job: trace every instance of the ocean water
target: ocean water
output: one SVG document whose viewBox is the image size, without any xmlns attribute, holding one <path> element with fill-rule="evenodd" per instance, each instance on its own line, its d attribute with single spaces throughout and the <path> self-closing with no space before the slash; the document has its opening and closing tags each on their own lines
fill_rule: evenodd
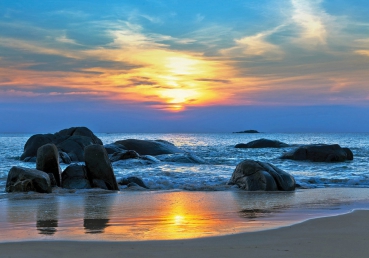
<svg viewBox="0 0 369 258">
<path fill-rule="evenodd" d="M 118 140 L 129 139 L 144 139 L 148 140 L 157 139 L 167 140 L 189 153 L 195 154 L 205 160 L 207 164 L 199 164 L 175 162 L 170 161 L 171 155 L 160 155 L 160 162 L 152 162 L 134 159 L 115 162 L 112 165 L 117 179 L 130 176 L 140 177 L 151 190 L 214 191 L 225 191 L 235 188 L 226 185 L 237 164 L 246 159 L 268 162 L 293 175 L 297 183 L 304 188 L 339 187 L 369 187 L 369 134 L 361 133 L 331 134 L 294 133 L 284 134 L 279 133 L 269 134 L 265 133 L 255 134 L 234 134 L 230 133 L 220 134 L 133 134 L 116 133 L 112 134 L 96 134 L 105 144 L 112 143 Z M 262 138 L 277 140 L 290 144 L 314 144 L 318 143 L 335 144 L 350 148 L 354 155 L 354 160 L 345 162 L 329 163 L 302 161 L 283 160 L 279 158 L 284 152 L 296 147 L 281 148 L 239 149 L 234 148 L 235 144 L 248 142 Z M 24 144 L 31 135 L 0 134 L 0 192 L 4 192 L 7 175 L 11 167 L 15 165 L 35 168 L 35 163 L 18 161 L 22 153 Z M 61 164 L 63 170 L 67 165 Z"/>
<path fill-rule="evenodd" d="M 31 135 L 7 134 L 0 134 L 0 242 L 32 240 L 77 240 L 122 241 L 196 238 L 270 229 L 289 225 L 313 218 L 343 214 L 356 209 L 369 209 L 369 171 L 368 167 L 369 147 L 369 134 L 266 134 L 128 134 L 96 134 L 106 144 L 125 139 L 160 139 L 169 141 L 187 152 L 178 156 L 195 155 L 205 160 L 205 164 L 173 162 L 173 155 L 162 155 L 154 162 L 134 159 L 116 162 L 112 164 L 117 179 L 130 176 L 140 177 L 150 189 L 146 190 L 122 186 L 119 192 L 94 189 L 86 190 L 70 190 L 54 188 L 52 194 L 26 193 L 5 193 L 5 186 L 8 172 L 13 165 L 35 168 L 35 163 L 19 161 L 24 145 Z M 296 181 L 301 187 L 291 192 L 247 192 L 227 184 L 237 164 L 245 159 L 250 159 L 268 162 L 293 175 Z M 339 144 L 352 150 L 355 158 L 351 161 L 330 163 L 284 160 L 280 159 L 281 155 L 292 148 L 237 149 L 233 147 L 239 143 L 244 143 L 261 138 L 274 139 L 290 144 L 312 144 L 316 143 Z M 68 165 L 61 164 L 63 170 Z"/>
</svg>

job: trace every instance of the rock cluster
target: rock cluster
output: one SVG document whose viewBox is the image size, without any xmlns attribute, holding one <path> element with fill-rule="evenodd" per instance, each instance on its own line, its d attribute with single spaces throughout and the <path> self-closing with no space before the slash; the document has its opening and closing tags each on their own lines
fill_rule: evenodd
<svg viewBox="0 0 369 258">
<path fill-rule="evenodd" d="M 269 163 L 251 160 L 245 160 L 238 164 L 231 177 L 228 183 L 230 185 L 236 185 L 240 188 L 249 191 L 278 191 L 291 191 L 295 190 L 295 181 L 293 176 L 274 166 Z"/>
<path fill-rule="evenodd" d="M 69 165 L 72 161 L 79 162 L 84 162 L 84 148 L 89 145 L 96 144 L 102 145 L 102 141 L 96 136 L 95 136 L 91 130 L 85 127 L 73 127 L 71 128 L 62 130 L 54 134 L 37 134 L 30 137 L 26 143 L 24 147 L 24 151 L 20 158 L 23 161 L 35 161 L 39 147 L 49 143 L 56 145 L 59 155 L 61 161 Z"/>
<path fill-rule="evenodd" d="M 353 160 L 353 155 L 352 151 L 348 148 L 342 148 L 337 144 L 327 145 L 329 144 L 313 144 L 309 145 L 304 145 L 297 148 L 289 152 L 284 153 L 281 158 L 283 159 L 302 160 L 308 160 L 316 162 L 340 162 L 348 160 Z"/>
<path fill-rule="evenodd" d="M 33 191 L 45 193 L 51 193 L 52 189 L 52 181 L 55 181 L 56 185 L 64 188 L 75 189 L 86 189 L 96 187 L 108 190 L 119 190 L 119 188 L 107 153 L 104 147 L 99 144 L 94 144 L 86 146 L 84 150 L 84 155 L 85 165 L 73 164 L 69 166 L 61 174 L 59 163 L 57 147 L 53 144 L 46 144 L 38 148 L 37 155 L 36 169 L 32 169 L 19 167 L 13 167 L 9 172 L 6 185 L 6 192 L 24 192 Z"/>
</svg>

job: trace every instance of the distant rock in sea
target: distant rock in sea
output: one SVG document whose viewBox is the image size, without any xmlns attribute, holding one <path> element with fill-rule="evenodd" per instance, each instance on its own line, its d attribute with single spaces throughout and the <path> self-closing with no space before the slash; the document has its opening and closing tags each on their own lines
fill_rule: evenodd
<svg viewBox="0 0 369 258">
<path fill-rule="evenodd" d="M 256 130 L 246 130 L 244 131 L 232 132 L 235 133 L 261 133 Z"/>
<path fill-rule="evenodd" d="M 348 160 L 353 160 L 353 155 L 352 151 L 348 148 L 342 148 L 337 144 L 330 144 L 332 145 L 324 144 L 312 144 L 310 145 L 304 145 L 297 148 L 291 151 L 284 153 L 281 158 L 283 159 L 302 160 L 308 160 L 316 162 L 340 162 Z"/>
<path fill-rule="evenodd" d="M 235 145 L 235 148 L 274 148 L 289 147 L 289 145 L 285 143 L 275 140 L 271 140 L 262 138 L 262 139 L 255 140 L 247 143 L 246 144 L 242 143 Z"/>
<path fill-rule="evenodd" d="M 296 183 L 294 177 L 286 172 L 276 167 L 269 163 L 251 160 L 245 160 L 238 164 L 232 175 L 230 181 L 229 179 L 228 185 L 236 185 L 240 188 L 244 190 L 251 191 L 291 191 L 295 190 Z"/>
<path fill-rule="evenodd" d="M 38 148 L 46 144 L 55 144 L 58 150 L 60 159 L 63 162 L 67 164 L 71 163 L 72 161 L 77 162 L 84 161 L 84 148 L 89 145 L 96 144 L 102 145 L 102 141 L 96 136 L 95 136 L 91 130 L 85 127 L 74 127 L 62 130 L 54 134 L 37 134 L 30 137 L 27 141 L 24 147 L 24 151 L 19 160 L 26 161 L 34 161 L 37 154 Z"/>
</svg>

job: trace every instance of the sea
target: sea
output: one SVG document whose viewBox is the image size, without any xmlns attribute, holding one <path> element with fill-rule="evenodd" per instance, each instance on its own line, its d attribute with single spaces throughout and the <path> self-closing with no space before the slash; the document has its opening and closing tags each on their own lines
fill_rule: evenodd
<svg viewBox="0 0 369 258">
<path fill-rule="evenodd" d="M 0 241 L 17 241 L 41 239 L 54 240 L 95 240 L 120 241 L 195 238 L 263 230 L 291 224 L 318 217 L 335 215 L 349 212 L 355 209 L 369 209 L 369 133 L 220 133 L 216 134 L 204 133 L 189 134 L 171 133 L 166 134 L 96 133 L 105 145 L 123 139 L 166 140 L 183 149 L 186 153 L 162 155 L 154 160 L 131 159 L 113 162 L 112 165 L 117 179 L 134 176 L 142 179 L 149 189 L 121 186 L 120 191 L 116 192 L 95 189 L 87 190 L 73 190 L 55 189 L 52 194 L 26 193 L 5 193 L 5 187 L 8 173 L 12 166 L 35 168 L 35 162 L 24 162 L 19 160 L 26 142 L 32 134 L 0 134 L 0 233 Z M 247 192 L 227 184 L 236 166 L 246 158 L 270 163 L 294 176 L 298 188 L 292 192 Z M 299 145 L 320 144 L 335 144 L 352 149 L 354 159 L 350 161 L 329 163 L 280 159 L 283 153 L 292 149 Z M 235 148 L 236 144 L 248 142 L 262 138 L 277 140 L 294 146 L 279 148 L 242 149 Z M 203 160 L 202 164 L 190 163 L 185 159 L 181 159 L 180 155 L 193 155 Z M 69 165 L 61 164 L 63 170 Z"/>
</svg>

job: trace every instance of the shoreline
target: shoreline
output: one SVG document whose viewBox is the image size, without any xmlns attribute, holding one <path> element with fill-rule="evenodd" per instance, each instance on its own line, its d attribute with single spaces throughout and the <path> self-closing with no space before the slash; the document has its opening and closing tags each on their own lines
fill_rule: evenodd
<svg viewBox="0 0 369 258">
<path fill-rule="evenodd" d="M 368 242 L 369 238 L 369 210 L 356 210 L 347 214 L 321 218 L 312 219 L 289 226 L 255 232 L 243 233 L 231 235 L 182 240 L 129 241 L 120 242 L 76 241 L 36 241 L 0 243 L 1 257 L 24 257 L 26 252 L 28 257 L 104 257 L 116 255 L 120 257 L 124 256 L 131 257 L 220 257 L 239 257 L 243 256 L 252 257 L 358 257 L 367 257 L 369 250 Z"/>
<path fill-rule="evenodd" d="M 208 237 L 228 236 L 241 233 L 262 231 L 280 228 L 300 223 L 307 220 L 345 214 L 357 209 L 366 209 L 369 205 L 369 189 L 341 188 L 302 189 L 294 192 L 256 192 L 234 191 L 212 192 L 148 192 L 126 191 L 115 193 L 101 191 L 49 194 L 16 194 L 4 195 L 0 202 L 0 242 L 47 241 L 138 241 L 188 239 L 198 239 Z"/>
</svg>

